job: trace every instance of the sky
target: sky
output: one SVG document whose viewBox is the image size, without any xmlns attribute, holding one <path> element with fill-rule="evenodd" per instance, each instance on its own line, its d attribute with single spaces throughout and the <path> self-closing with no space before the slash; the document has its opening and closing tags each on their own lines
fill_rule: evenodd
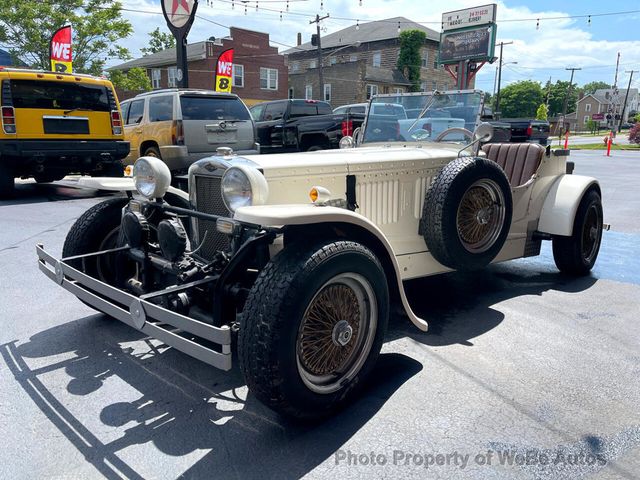
<svg viewBox="0 0 640 480">
<path fill-rule="evenodd" d="M 578 67 L 583 69 L 575 72 L 574 82 L 579 85 L 598 80 L 613 84 L 617 55 L 620 51 L 620 66 L 617 85 L 626 88 L 629 78 L 628 69 L 640 70 L 640 3 L 636 0 L 619 0 L 612 3 L 588 0 L 558 2 L 549 0 L 506 0 L 497 2 L 497 42 L 514 42 L 505 46 L 502 86 L 520 80 L 535 80 L 544 83 L 549 80 L 569 80 L 570 74 L 566 67 Z M 444 12 L 487 4 L 480 1 L 449 0 L 300 0 L 262 0 L 247 2 L 246 15 L 244 4 L 236 0 L 215 0 L 199 0 L 198 14 L 188 38 L 190 43 L 204 40 L 212 36 L 219 38 L 229 35 L 228 27 L 232 26 L 269 33 L 272 44 L 282 51 L 296 44 L 297 31 L 302 33 L 304 43 L 309 40 L 316 27 L 308 22 L 317 15 L 331 15 L 321 22 L 322 32 L 327 34 L 364 22 L 402 16 L 435 30 L 440 31 L 441 16 Z M 168 32 L 161 10 L 160 0 L 121 0 L 123 8 L 135 11 L 126 11 L 122 14 L 131 21 L 135 33 L 124 42 L 135 57 L 139 56 L 139 49 L 148 43 L 148 33 L 158 27 Z M 485 65 L 477 75 L 476 87 L 492 93 L 494 87 L 497 63 Z M 640 73 L 635 73 L 632 86 L 640 88 Z M 591 23 L 588 18 L 570 18 L 591 14 Z M 109 66 L 120 63 L 110 59 Z"/>
</svg>

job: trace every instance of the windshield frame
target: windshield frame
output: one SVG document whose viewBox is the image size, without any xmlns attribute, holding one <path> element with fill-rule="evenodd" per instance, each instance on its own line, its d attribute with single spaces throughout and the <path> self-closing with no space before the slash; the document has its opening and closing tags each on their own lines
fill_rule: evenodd
<svg viewBox="0 0 640 480">
<path fill-rule="evenodd" d="M 357 145 L 392 144 L 415 145 L 426 143 L 433 145 L 438 142 L 434 142 L 435 134 L 432 137 L 407 139 L 402 137 L 398 139 L 380 139 L 368 137 L 367 130 L 371 124 L 371 115 L 374 103 L 389 103 L 398 104 L 401 99 L 417 97 L 422 97 L 426 98 L 417 117 L 409 118 L 410 124 L 406 126 L 412 131 L 421 118 L 425 118 L 425 114 L 431 109 L 436 95 L 447 95 L 451 96 L 470 95 L 478 95 L 479 99 L 474 115 L 467 118 L 452 119 L 452 120 L 463 121 L 466 129 L 473 132 L 480 123 L 484 106 L 485 92 L 478 89 L 467 89 L 465 90 L 448 90 L 442 91 L 436 90 L 425 92 L 399 93 L 385 94 L 374 95 L 368 102 L 367 116 L 364 121 L 357 139 Z M 446 138 L 441 142 L 449 144 L 453 143 L 458 145 L 466 142 L 460 139 L 448 140 Z"/>
</svg>

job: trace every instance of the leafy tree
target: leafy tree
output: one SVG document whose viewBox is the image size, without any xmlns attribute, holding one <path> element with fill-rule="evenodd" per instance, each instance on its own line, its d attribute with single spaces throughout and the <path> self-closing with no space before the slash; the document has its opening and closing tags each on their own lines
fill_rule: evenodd
<svg viewBox="0 0 640 480">
<path fill-rule="evenodd" d="M 150 46 L 139 49 L 144 56 L 152 54 L 171 48 L 175 47 L 175 37 L 170 33 L 165 32 L 161 32 L 159 27 L 147 34 L 150 36 L 149 45 Z"/>
<path fill-rule="evenodd" d="M 121 16 L 121 3 L 113 0 L 78 0 L 30 1 L 0 0 L 0 42 L 8 47 L 14 57 L 32 67 L 50 70 L 49 48 L 51 36 L 60 27 L 71 24 L 73 29 L 73 69 L 78 72 L 99 74 L 103 71 L 107 58 L 113 57 L 125 60 L 131 58 L 128 49 L 116 43 L 131 34 L 133 30 L 130 22 Z"/>
<path fill-rule="evenodd" d="M 548 118 L 548 108 L 545 103 L 541 103 L 538 108 L 536 112 L 536 117 L 534 117 L 538 120 L 542 120 L 546 121 Z"/>
<path fill-rule="evenodd" d="M 426 33 L 420 30 L 406 30 L 401 32 L 399 37 L 400 45 L 400 52 L 397 63 L 397 67 L 408 79 L 411 83 L 410 91 L 415 92 L 420 91 L 420 76 L 421 60 L 420 49 L 424 46 L 426 39 Z"/>
<path fill-rule="evenodd" d="M 548 95 L 549 114 L 552 116 L 557 116 L 562 114 L 565 97 L 569 89 L 569 81 L 561 81 L 557 80 L 554 85 L 549 82 L 545 85 L 545 94 Z M 567 109 L 566 113 L 573 113 L 576 109 L 576 104 L 579 94 L 575 84 L 572 84 L 567 103 Z"/>
<path fill-rule="evenodd" d="M 600 89 L 607 89 L 611 87 L 610 85 L 605 82 L 601 81 L 592 81 L 582 86 L 580 89 L 585 95 L 592 94 L 597 90 Z"/>
<path fill-rule="evenodd" d="M 118 70 L 114 70 L 109 72 L 108 76 L 111 82 L 118 88 L 124 91 L 148 91 L 152 89 L 152 84 L 144 68 L 136 67 L 125 72 Z"/>
<path fill-rule="evenodd" d="M 544 100 L 544 94 L 541 85 L 534 81 L 526 80 L 513 83 L 501 89 L 500 94 L 500 105 L 501 117 L 506 118 L 524 117 L 535 118 L 538 107 Z"/>
<path fill-rule="evenodd" d="M 595 134 L 595 133 L 598 128 L 598 122 L 594 121 L 593 119 L 589 119 L 586 123 L 586 125 L 585 125 L 588 131 L 589 131 L 593 134 Z"/>
</svg>

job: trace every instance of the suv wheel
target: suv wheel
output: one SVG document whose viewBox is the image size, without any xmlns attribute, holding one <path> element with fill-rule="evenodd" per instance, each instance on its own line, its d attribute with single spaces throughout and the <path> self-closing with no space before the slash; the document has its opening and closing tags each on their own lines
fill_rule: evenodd
<svg viewBox="0 0 640 480">
<path fill-rule="evenodd" d="M 160 152 L 158 148 L 154 146 L 146 148 L 143 156 L 150 156 L 152 157 L 161 159 L 161 157 Z"/>
<path fill-rule="evenodd" d="M 14 180 L 13 171 L 7 166 L 0 163 L 0 198 L 7 198 L 13 196 L 15 184 Z"/>
<path fill-rule="evenodd" d="M 374 254 L 363 245 L 348 241 L 322 242 L 312 247 L 300 244 L 290 245 L 282 251 L 263 269 L 251 290 L 243 311 L 238 340 L 240 367 L 251 392 L 261 401 L 279 413 L 301 419 L 321 418 L 342 407 L 370 373 L 379 353 L 387 326 L 389 310 L 389 295 L 384 271 Z"/>
</svg>

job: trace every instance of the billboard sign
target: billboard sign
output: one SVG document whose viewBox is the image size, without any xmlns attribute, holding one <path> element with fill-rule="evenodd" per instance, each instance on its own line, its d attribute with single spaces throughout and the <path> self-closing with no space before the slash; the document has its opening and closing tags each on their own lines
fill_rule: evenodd
<svg viewBox="0 0 640 480">
<path fill-rule="evenodd" d="M 50 42 L 50 53 L 51 71 L 63 73 L 72 73 L 72 30 L 70 24 L 57 30 L 53 35 Z"/>
<path fill-rule="evenodd" d="M 229 49 L 222 52 L 218 58 L 217 62 L 215 82 L 215 90 L 219 92 L 231 92 L 233 71 L 233 59 L 234 49 Z"/>
<path fill-rule="evenodd" d="M 442 16 L 442 30 L 444 31 L 455 30 L 470 27 L 474 27 L 488 24 L 495 23 L 497 7 L 496 4 L 490 4 L 482 6 L 459 10 L 445 13 Z"/>
<path fill-rule="evenodd" d="M 496 28 L 495 24 L 490 24 L 485 26 L 469 28 L 442 33 L 440 39 L 439 63 L 446 64 L 451 64 L 466 60 L 485 61 L 490 60 L 494 57 L 495 43 L 495 34 Z"/>
<path fill-rule="evenodd" d="M 604 120 L 605 118 L 605 117 L 604 113 L 593 113 L 591 117 L 593 121 L 598 120 Z"/>
</svg>

